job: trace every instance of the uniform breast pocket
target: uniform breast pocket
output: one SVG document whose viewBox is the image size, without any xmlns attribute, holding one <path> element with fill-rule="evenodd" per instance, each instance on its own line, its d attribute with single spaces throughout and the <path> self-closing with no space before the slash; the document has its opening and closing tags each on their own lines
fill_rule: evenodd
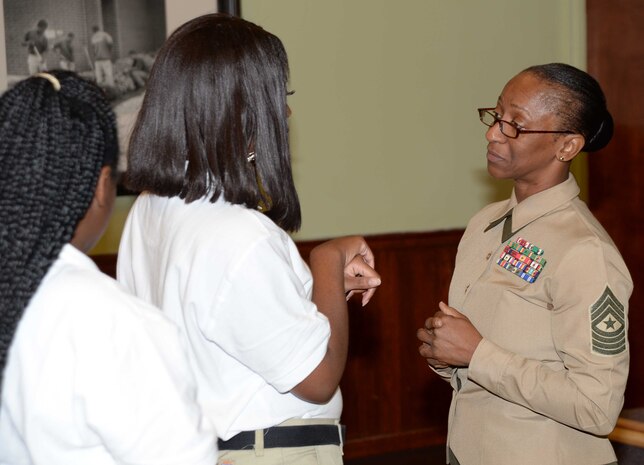
<svg viewBox="0 0 644 465">
<path fill-rule="evenodd" d="M 529 358 L 537 358 L 541 360 L 553 359 L 557 357 L 552 343 L 551 326 L 551 312 L 547 303 L 525 297 L 516 289 L 506 289 L 502 294 L 494 313 L 493 321 L 489 328 L 491 333 L 489 337 L 495 343 L 506 349 Z"/>
</svg>

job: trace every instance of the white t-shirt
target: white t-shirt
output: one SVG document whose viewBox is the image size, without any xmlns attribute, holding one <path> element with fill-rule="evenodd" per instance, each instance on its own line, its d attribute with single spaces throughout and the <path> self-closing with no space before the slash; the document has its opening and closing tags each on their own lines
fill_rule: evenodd
<svg viewBox="0 0 644 465">
<path fill-rule="evenodd" d="M 158 310 L 129 295 L 112 279 L 100 272 L 91 259 L 70 245 L 65 245 L 57 259 L 47 273 L 25 311 L 13 339 L 4 373 L 0 419 L 0 464 L 87 465 L 142 464 L 213 464 L 216 460 L 216 435 L 201 414 L 196 402 L 195 384 L 177 328 Z"/>
<path fill-rule="evenodd" d="M 187 204 L 177 197 L 167 198 L 143 194 L 136 200 L 126 223 L 120 246 L 117 273 L 118 279 L 132 292 L 159 307 L 180 326 L 189 342 L 190 354 L 199 387 L 199 397 L 205 413 L 211 420 L 221 438 L 227 439 L 241 431 L 265 428 L 291 418 L 340 418 L 342 401 L 339 389 L 329 403 L 320 405 L 304 401 L 289 392 L 317 367 L 326 353 L 330 332 L 329 322 L 311 300 L 312 276 L 291 238 L 266 216 L 256 211 L 220 200 L 213 204 L 204 199 Z"/>
</svg>

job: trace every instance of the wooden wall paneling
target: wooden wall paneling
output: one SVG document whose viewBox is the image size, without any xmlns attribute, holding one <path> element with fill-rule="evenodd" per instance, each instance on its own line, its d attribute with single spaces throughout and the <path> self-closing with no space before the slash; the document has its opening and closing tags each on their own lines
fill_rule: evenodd
<svg viewBox="0 0 644 465">
<path fill-rule="evenodd" d="M 116 279 L 116 266 L 117 256 L 114 254 L 101 254 L 97 255 L 92 255 L 90 256 L 102 272 Z"/>
<path fill-rule="evenodd" d="M 358 297 L 350 302 L 350 345 L 347 366 L 341 385 L 345 404 L 342 420 L 347 426 L 347 441 L 344 455 L 349 458 L 368 456 L 388 452 L 445 443 L 449 405 L 451 398 L 451 387 L 430 370 L 417 351 L 416 330 L 421 327 L 425 319 L 436 311 L 440 300 L 446 300 L 458 243 L 463 230 L 452 231 L 375 236 L 366 238 L 375 254 L 376 266 L 382 278 L 382 284 L 367 307 L 361 308 Z M 305 257 L 318 242 L 298 243 L 301 254 Z"/>
<path fill-rule="evenodd" d="M 591 209 L 610 234 L 621 252 L 631 273 L 635 287 L 630 303 L 629 339 L 631 354 L 631 366 L 626 395 L 625 407 L 630 408 L 644 406 L 644 338 L 640 337 L 639 330 L 644 327 L 644 215 L 644 91 L 644 0 L 587 0 L 588 71 L 602 84 L 615 124 L 614 138 L 604 150 L 589 155 L 589 205 Z"/>
</svg>

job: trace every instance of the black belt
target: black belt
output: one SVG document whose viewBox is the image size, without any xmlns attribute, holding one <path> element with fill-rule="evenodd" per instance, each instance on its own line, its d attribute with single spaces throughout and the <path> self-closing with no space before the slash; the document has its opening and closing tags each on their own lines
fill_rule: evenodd
<svg viewBox="0 0 644 465">
<path fill-rule="evenodd" d="M 307 446 L 339 445 L 343 443 L 345 432 L 345 426 L 342 424 L 340 429 L 337 425 L 314 425 L 285 426 L 271 427 L 264 430 L 264 448 L 309 447 Z M 218 446 L 219 450 L 234 450 L 253 449 L 255 444 L 255 431 L 244 431 L 225 441 L 220 439 L 218 441 Z"/>
</svg>

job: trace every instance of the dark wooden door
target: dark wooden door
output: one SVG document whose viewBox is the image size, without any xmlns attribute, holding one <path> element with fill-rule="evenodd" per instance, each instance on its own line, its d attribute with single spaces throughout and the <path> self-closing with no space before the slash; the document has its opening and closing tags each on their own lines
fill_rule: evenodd
<svg viewBox="0 0 644 465">
<path fill-rule="evenodd" d="M 606 149 L 589 156 L 589 207 L 611 235 L 621 252 L 633 277 L 635 288 L 630 303 L 630 322 L 629 337 L 632 359 L 625 406 L 629 408 L 644 406 L 644 338 L 640 332 L 644 329 L 644 188 L 643 183 L 644 157 L 644 0 L 587 0 L 588 70 L 600 83 L 605 91 L 609 108 L 615 120 L 615 133 L 613 139 Z"/>
</svg>

